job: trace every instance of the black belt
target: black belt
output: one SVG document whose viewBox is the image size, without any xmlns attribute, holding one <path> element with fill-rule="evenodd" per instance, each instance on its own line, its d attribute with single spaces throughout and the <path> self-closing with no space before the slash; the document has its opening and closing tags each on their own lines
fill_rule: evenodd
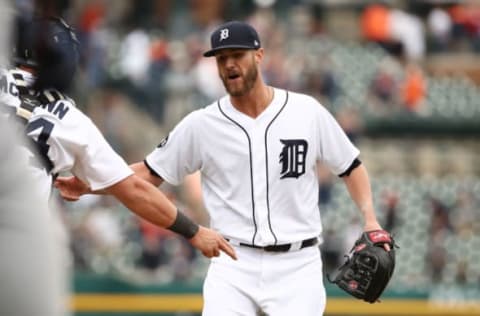
<svg viewBox="0 0 480 316">
<path fill-rule="evenodd" d="M 240 246 L 243 246 L 257 249 L 261 249 L 268 252 L 286 252 L 290 250 L 292 246 L 292 244 L 291 243 L 287 244 L 275 245 L 264 246 L 260 246 L 243 243 L 239 243 Z M 300 249 L 316 245 L 318 242 L 318 238 L 314 237 L 315 238 L 306 239 L 302 241 L 299 249 Z"/>
</svg>

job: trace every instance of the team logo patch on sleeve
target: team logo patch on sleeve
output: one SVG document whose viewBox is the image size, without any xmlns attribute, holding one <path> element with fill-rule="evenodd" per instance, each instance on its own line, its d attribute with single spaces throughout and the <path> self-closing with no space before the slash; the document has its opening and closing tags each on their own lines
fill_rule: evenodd
<svg viewBox="0 0 480 316">
<path fill-rule="evenodd" d="M 280 141 L 284 146 L 280 154 L 280 162 L 282 166 L 281 173 L 281 179 L 288 178 L 297 178 L 304 174 L 305 172 L 306 157 L 308 149 L 308 144 L 306 140 L 300 139 L 295 139 L 285 140 L 281 139 Z"/>
<path fill-rule="evenodd" d="M 169 135 L 169 133 L 165 138 L 161 140 L 162 141 L 158 144 L 157 148 L 161 148 L 165 146 L 168 141 Z"/>
</svg>

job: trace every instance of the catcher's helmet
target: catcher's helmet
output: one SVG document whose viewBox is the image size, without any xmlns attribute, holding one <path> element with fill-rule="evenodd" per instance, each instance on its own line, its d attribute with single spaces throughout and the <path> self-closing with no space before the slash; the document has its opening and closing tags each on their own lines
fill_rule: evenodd
<svg viewBox="0 0 480 316">
<path fill-rule="evenodd" d="M 13 60 L 17 66 L 27 66 L 35 69 L 37 78 L 34 86 L 36 89 L 53 88 L 64 91 L 68 89 L 72 81 L 79 59 L 79 43 L 73 29 L 63 20 L 57 17 L 41 18 L 36 17 L 32 19 L 19 18 L 17 21 L 17 29 L 16 44 L 14 49 Z"/>
</svg>

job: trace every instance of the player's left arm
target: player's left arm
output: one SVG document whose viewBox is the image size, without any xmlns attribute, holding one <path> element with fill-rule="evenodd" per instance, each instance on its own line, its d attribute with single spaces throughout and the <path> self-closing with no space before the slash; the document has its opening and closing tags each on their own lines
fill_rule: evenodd
<svg viewBox="0 0 480 316">
<path fill-rule="evenodd" d="M 347 172 L 341 175 L 342 178 L 347 188 L 352 199 L 353 200 L 363 216 L 364 220 L 364 231 L 383 230 L 377 219 L 374 207 L 370 182 L 367 170 L 363 164 L 358 160 L 357 158 Z M 390 248 L 388 244 L 385 244 L 385 248 L 388 252 Z"/>
<path fill-rule="evenodd" d="M 376 230 L 381 228 L 377 220 L 373 204 L 373 200 L 369 178 L 367 171 L 363 164 L 360 164 L 353 169 L 349 174 L 341 177 L 346 185 L 352 199 L 362 214 L 364 219 L 364 230 L 367 231 Z"/>
</svg>

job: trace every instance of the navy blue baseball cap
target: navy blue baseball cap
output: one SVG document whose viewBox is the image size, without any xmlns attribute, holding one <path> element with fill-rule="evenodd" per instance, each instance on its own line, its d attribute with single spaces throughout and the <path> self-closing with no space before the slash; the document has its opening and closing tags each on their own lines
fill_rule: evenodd
<svg viewBox="0 0 480 316">
<path fill-rule="evenodd" d="M 256 31 L 253 27 L 246 23 L 238 21 L 232 21 L 221 25 L 213 32 L 210 39 L 211 43 L 211 49 L 203 54 L 206 57 L 214 56 L 217 51 L 228 48 L 253 49 L 259 49 L 261 46 L 259 37 Z"/>
</svg>

